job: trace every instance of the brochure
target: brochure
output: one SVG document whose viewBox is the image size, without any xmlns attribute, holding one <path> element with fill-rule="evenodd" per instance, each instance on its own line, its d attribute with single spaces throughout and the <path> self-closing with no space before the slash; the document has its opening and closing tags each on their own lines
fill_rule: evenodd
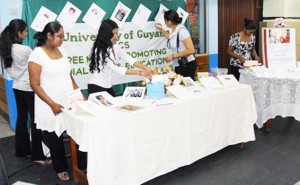
<svg viewBox="0 0 300 185">
<path fill-rule="evenodd" d="M 227 75 L 218 75 L 217 77 L 218 79 L 224 87 L 236 86 L 240 84 L 239 83 L 235 77 L 231 74 Z"/>
<path fill-rule="evenodd" d="M 183 82 L 186 89 L 193 92 L 201 92 L 201 89 L 199 85 L 190 77 L 184 77 Z"/>
<path fill-rule="evenodd" d="M 126 87 L 125 91 L 124 92 L 122 97 L 124 98 L 122 99 L 129 99 L 142 100 L 144 96 L 146 87 Z"/>
<path fill-rule="evenodd" d="M 144 108 L 136 105 L 124 104 L 125 105 L 121 105 L 115 108 L 117 110 L 129 112 L 135 111 Z"/>
<path fill-rule="evenodd" d="M 85 101 L 84 97 L 80 89 L 79 88 L 74 90 L 73 90 L 67 93 L 67 97 L 68 105 L 72 110 L 75 107 L 81 102 Z"/>
<path fill-rule="evenodd" d="M 89 99 L 90 100 L 94 102 L 103 107 L 111 107 L 119 104 L 119 102 L 112 96 L 107 92 L 105 91 L 101 91 L 103 92 L 99 92 L 90 94 Z"/>
<path fill-rule="evenodd" d="M 167 90 L 171 93 L 176 97 L 180 99 L 186 100 L 184 99 L 189 99 L 193 98 L 194 94 L 183 87 L 184 86 L 178 85 L 173 85 L 168 87 L 167 86 Z"/>
<path fill-rule="evenodd" d="M 214 77 L 203 77 L 205 78 L 200 78 L 200 81 L 203 86 L 207 89 L 218 89 L 223 88 L 223 87 L 219 81 Z"/>
</svg>

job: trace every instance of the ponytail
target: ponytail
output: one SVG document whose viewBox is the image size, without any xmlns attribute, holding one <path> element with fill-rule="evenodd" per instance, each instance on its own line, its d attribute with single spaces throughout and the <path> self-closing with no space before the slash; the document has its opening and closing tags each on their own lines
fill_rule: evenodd
<svg viewBox="0 0 300 185">
<path fill-rule="evenodd" d="M 21 32 L 21 33 L 27 29 L 27 25 L 26 24 L 23 20 L 19 19 L 14 19 L 10 21 L 9 25 L 5 27 L 0 36 L 0 55 L 1 61 L 4 65 L 4 68 L 10 68 L 12 65 L 13 60 L 12 57 L 12 45 L 15 44 L 20 44 L 22 43 L 22 39 L 19 37 L 18 33 Z"/>
<path fill-rule="evenodd" d="M 12 58 L 11 54 L 12 50 L 12 44 L 13 44 L 10 38 L 9 29 L 8 25 L 3 31 L 1 34 L 0 39 L 0 53 L 1 61 L 3 64 L 5 69 L 6 68 L 10 68 L 12 65 Z"/>
</svg>

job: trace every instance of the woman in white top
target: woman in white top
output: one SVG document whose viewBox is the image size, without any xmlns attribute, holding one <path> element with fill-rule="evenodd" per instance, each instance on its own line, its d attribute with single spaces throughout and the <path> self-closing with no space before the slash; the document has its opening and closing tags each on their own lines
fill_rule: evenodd
<svg viewBox="0 0 300 185">
<path fill-rule="evenodd" d="M 48 160 L 47 161 L 44 155 L 42 147 L 42 139 L 41 130 L 36 129 L 36 125 L 34 122 L 34 93 L 31 88 L 29 83 L 28 70 L 28 58 L 32 50 L 29 46 L 22 45 L 22 41 L 27 37 L 28 32 L 26 23 L 22 20 L 18 19 L 13 19 L 15 20 L 10 21 L 9 25 L 2 31 L 0 39 L 0 56 L 5 68 L 12 79 L 14 80 L 13 85 L 13 91 L 14 91 L 17 108 L 17 118 L 15 138 L 15 153 L 16 157 L 26 158 L 31 154 L 31 159 L 38 164 L 45 165 L 52 162 Z M 30 140 L 29 133 L 27 127 L 28 112 L 30 113 L 31 121 L 31 136 L 32 142 L 30 148 Z"/>
<path fill-rule="evenodd" d="M 122 75 L 128 74 L 144 76 L 150 79 L 153 72 L 151 69 L 145 66 L 131 57 L 116 44 L 118 32 L 118 25 L 113 21 L 108 19 L 103 21 L 98 31 L 98 34 L 93 46 L 91 54 L 91 61 L 89 67 L 90 67 L 91 77 L 88 84 L 88 90 L 89 94 L 97 92 L 106 91 L 113 96 L 116 96 L 112 88 L 112 71 L 113 71 Z M 132 65 L 143 70 L 133 70 L 118 66 L 118 64 L 122 62 L 127 62 Z"/>
<path fill-rule="evenodd" d="M 195 76 L 196 67 L 196 63 L 194 55 L 195 51 L 190 34 L 186 28 L 181 24 L 182 20 L 182 19 L 175 10 L 169 10 L 164 13 L 164 18 L 166 26 L 172 29 L 172 33 L 170 33 L 162 28 L 162 24 L 161 23 L 157 23 L 157 28 L 163 33 L 164 37 L 168 39 L 168 43 L 167 44 L 172 53 L 172 54 L 167 56 L 165 59 L 168 62 L 173 62 L 173 66 L 175 67 L 175 72 L 185 77 L 191 77 L 193 80 Z M 183 57 L 187 57 L 187 64 L 180 65 L 180 63 L 178 63 L 179 59 Z"/>
<path fill-rule="evenodd" d="M 63 138 L 57 136 L 54 130 L 54 126 L 56 121 L 56 115 L 62 112 L 62 108 L 67 105 L 67 93 L 78 87 L 70 73 L 71 69 L 71 65 L 67 59 L 65 51 L 60 47 L 64 38 L 64 29 L 59 23 L 51 22 L 47 24 L 42 32 L 37 32 L 34 37 L 38 41 L 37 46 L 31 54 L 29 58 L 29 71 L 30 83 L 32 88 L 36 94 L 35 99 L 35 120 L 37 127 L 44 131 L 47 140 L 49 144 L 49 147 L 55 170 L 60 180 L 68 181 L 69 177 L 67 172 L 68 166 L 64 147 Z"/>
</svg>

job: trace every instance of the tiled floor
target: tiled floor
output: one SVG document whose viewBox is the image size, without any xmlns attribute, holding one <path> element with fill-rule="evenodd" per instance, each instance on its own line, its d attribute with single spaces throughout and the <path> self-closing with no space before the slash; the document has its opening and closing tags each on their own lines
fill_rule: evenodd
<svg viewBox="0 0 300 185">
<path fill-rule="evenodd" d="M 2 138 L 14 135 L 15 134 L 13 130 L 10 127 L 10 125 L 6 117 L 5 119 L 5 115 L 4 117 L 3 114 L 0 113 L 0 138 Z"/>
</svg>

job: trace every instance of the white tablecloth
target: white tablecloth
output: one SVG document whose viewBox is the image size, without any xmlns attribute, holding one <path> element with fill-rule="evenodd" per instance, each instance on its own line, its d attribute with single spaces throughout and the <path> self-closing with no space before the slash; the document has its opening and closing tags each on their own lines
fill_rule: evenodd
<svg viewBox="0 0 300 185">
<path fill-rule="evenodd" d="M 271 77 L 259 77 L 253 72 L 249 70 L 241 70 L 240 79 L 240 83 L 244 84 L 248 84 L 252 86 L 253 91 L 256 103 L 258 118 L 256 124 L 259 128 L 263 127 L 263 124 L 268 120 L 276 117 L 277 116 L 287 117 L 291 116 L 300 121 L 300 74 L 295 76 L 295 72 L 291 73 L 286 72 L 279 77 L 275 77 L 275 74 Z"/>
<path fill-rule="evenodd" d="M 191 100 L 181 101 L 175 101 L 173 96 L 174 104 L 159 106 L 149 106 L 145 108 L 134 112 L 118 114 L 118 111 L 110 114 L 106 112 L 99 116 L 77 115 L 68 110 L 59 115 L 56 125 L 56 132 L 59 136 L 65 129 L 69 135 L 80 145 L 80 150 L 84 151 L 88 151 L 88 180 L 90 185 L 137 185 L 186 165 L 190 164 L 227 146 L 243 142 L 254 141 L 255 137 L 253 126 L 257 118 L 255 103 L 252 90 L 249 85 L 240 85 L 240 86 L 205 92 L 201 93 Z"/>
</svg>

